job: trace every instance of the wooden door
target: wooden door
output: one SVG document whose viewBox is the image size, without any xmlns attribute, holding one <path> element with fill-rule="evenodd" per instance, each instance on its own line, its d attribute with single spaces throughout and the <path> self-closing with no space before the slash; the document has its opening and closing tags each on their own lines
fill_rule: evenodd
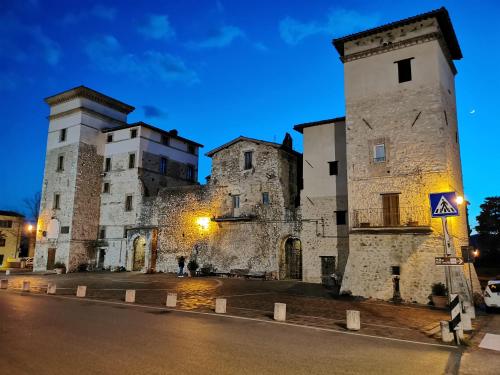
<svg viewBox="0 0 500 375">
<path fill-rule="evenodd" d="M 383 204 L 383 222 L 384 226 L 388 227 L 399 226 L 400 224 L 399 198 L 399 194 L 382 194 Z"/>
<path fill-rule="evenodd" d="M 50 248 L 48 249 L 47 262 L 47 270 L 54 270 L 55 256 L 56 249 L 54 248 Z"/>
</svg>

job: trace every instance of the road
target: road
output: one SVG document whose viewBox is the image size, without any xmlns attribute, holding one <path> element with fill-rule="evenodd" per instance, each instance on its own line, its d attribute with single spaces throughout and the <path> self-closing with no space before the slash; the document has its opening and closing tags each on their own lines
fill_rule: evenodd
<svg viewBox="0 0 500 375">
<path fill-rule="evenodd" d="M 302 327 L 211 315 L 193 312 L 171 311 L 162 308 L 126 306 L 120 303 L 80 300 L 70 297 L 23 294 L 0 290 L 0 357 L 3 369 L 10 374 L 196 374 L 358 374 L 432 374 L 455 373 L 459 356 L 456 349 L 437 346 L 341 333 L 309 327 Z"/>
</svg>

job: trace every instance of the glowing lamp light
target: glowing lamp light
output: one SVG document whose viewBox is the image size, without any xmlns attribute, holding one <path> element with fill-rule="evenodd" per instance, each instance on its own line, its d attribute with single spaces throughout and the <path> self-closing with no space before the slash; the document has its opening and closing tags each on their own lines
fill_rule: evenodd
<svg viewBox="0 0 500 375">
<path fill-rule="evenodd" d="M 463 204 L 464 200 L 463 196 L 457 196 L 456 199 L 456 203 L 460 205 L 461 204 Z"/>
<path fill-rule="evenodd" d="M 196 219 L 196 223 L 200 226 L 200 228 L 204 230 L 208 230 L 210 222 L 210 218 L 208 217 L 200 217 Z"/>
<path fill-rule="evenodd" d="M 477 249 L 476 248 L 473 252 L 473 256 L 476 257 L 480 256 L 479 255 L 479 250 Z"/>
<path fill-rule="evenodd" d="M 31 224 L 30 223 L 27 227 L 27 231 L 30 232 L 33 230 L 33 225 Z"/>
</svg>

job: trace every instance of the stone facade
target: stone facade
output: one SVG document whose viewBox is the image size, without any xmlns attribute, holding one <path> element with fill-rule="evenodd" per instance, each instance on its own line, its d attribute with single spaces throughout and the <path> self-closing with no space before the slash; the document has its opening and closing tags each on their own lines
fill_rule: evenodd
<svg viewBox="0 0 500 375">
<path fill-rule="evenodd" d="M 4 211 L 0 210 L 0 268 L 7 268 L 9 264 L 9 261 L 14 261 L 18 256 L 19 249 L 21 244 L 21 238 L 24 233 L 24 216 L 18 213 L 11 211 Z"/>
</svg>

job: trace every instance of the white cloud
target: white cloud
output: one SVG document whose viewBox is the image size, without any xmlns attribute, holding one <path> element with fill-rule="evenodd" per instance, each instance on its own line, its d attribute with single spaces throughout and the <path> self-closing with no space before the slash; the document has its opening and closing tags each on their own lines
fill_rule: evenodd
<svg viewBox="0 0 500 375">
<path fill-rule="evenodd" d="M 133 78 L 141 80 L 161 80 L 165 82 L 177 81 L 185 83 L 189 85 L 198 83 L 199 79 L 195 71 L 187 67 L 183 60 L 179 57 L 166 53 L 151 50 L 138 54 L 130 53 L 126 53 L 116 38 L 111 35 L 105 35 L 88 42 L 85 48 L 85 53 L 93 64 L 98 68 L 109 73 L 118 74 L 125 74 Z"/>
<path fill-rule="evenodd" d="M 310 36 L 319 34 L 334 37 L 338 37 L 349 34 L 375 26 L 380 19 L 378 14 L 361 14 L 355 11 L 343 9 L 335 9 L 328 12 L 327 19 L 322 22 L 302 22 L 290 17 L 284 18 L 280 23 L 279 28 L 281 37 L 287 44 L 294 45 L 298 44 L 304 39 Z"/>
<path fill-rule="evenodd" d="M 137 28 L 138 32 L 145 36 L 146 38 L 159 40 L 160 39 L 167 40 L 172 38 L 175 36 L 175 32 L 170 23 L 167 15 L 150 15 L 145 23 Z"/>
<path fill-rule="evenodd" d="M 194 49 L 222 48 L 227 46 L 231 44 L 235 39 L 240 38 L 245 38 L 245 33 L 241 29 L 235 26 L 226 25 L 221 27 L 211 30 L 204 39 L 196 42 L 193 41 L 188 43 L 187 46 Z"/>
</svg>

